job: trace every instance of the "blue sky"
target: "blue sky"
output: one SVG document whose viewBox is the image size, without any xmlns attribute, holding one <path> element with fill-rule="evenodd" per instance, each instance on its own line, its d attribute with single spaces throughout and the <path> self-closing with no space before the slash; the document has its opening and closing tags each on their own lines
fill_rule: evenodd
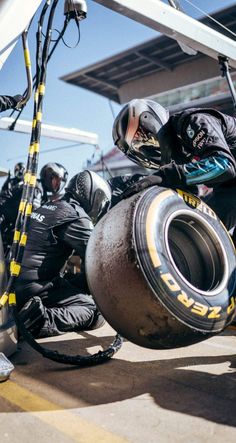
<svg viewBox="0 0 236 443">
<path fill-rule="evenodd" d="M 69 49 L 60 42 L 48 66 L 46 93 L 43 108 L 43 122 L 68 127 L 76 127 L 82 130 L 94 132 L 99 135 L 99 144 L 104 154 L 113 147 L 111 133 L 113 118 L 108 100 L 98 95 L 78 87 L 67 84 L 59 79 L 62 75 L 72 72 L 155 37 L 157 33 L 151 29 L 141 25 L 119 14 L 115 13 L 91 0 L 87 0 L 88 12 L 87 19 L 81 22 L 81 42 L 75 49 Z M 65 146 L 72 143 L 42 137 L 39 165 L 39 171 L 46 162 L 55 161 L 61 163 L 68 169 L 70 177 L 80 171 L 87 159 L 90 159 L 94 152 L 94 147 L 87 145 L 80 146 L 43 154 L 44 150 Z M 21 42 L 19 41 L 4 65 L 0 73 L 1 94 L 15 95 L 23 92 L 26 86 L 26 81 Z M 0 130 L 0 137 L 1 151 L 0 158 L 0 166 L 12 171 L 17 161 L 26 161 L 30 139 L 30 135 L 9 132 Z M 209 13 L 235 3 L 231 0 L 190 0 L 200 8 Z M 31 60 L 34 74 L 35 46 L 35 32 L 37 28 L 38 12 L 33 21 L 29 34 L 29 43 L 31 54 Z M 64 20 L 63 11 L 64 1 L 60 0 L 57 8 L 53 28 L 61 29 Z M 76 26 L 71 22 L 65 35 L 65 41 L 72 46 L 77 40 Z M 194 10 L 187 0 L 181 0 L 181 4 L 190 15 L 196 17 L 202 16 L 201 12 Z M 22 119 L 32 120 L 32 98 L 21 115 Z M 117 114 L 121 106 L 114 103 L 114 110 Z M 0 115 L 9 117 L 9 111 Z M 0 186 L 4 180 L 0 179 Z"/>
</svg>

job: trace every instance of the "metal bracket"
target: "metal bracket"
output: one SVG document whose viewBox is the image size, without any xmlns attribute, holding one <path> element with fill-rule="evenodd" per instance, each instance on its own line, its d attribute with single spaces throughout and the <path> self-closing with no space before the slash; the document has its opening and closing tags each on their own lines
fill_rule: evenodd
<svg viewBox="0 0 236 443">
<path fill-rule="evenodd" d="M 222 72 L 222 77 L 225 77 L 227 81 L 231 95 L 233 102 L 234 107 L 236 110 L 236 93 L 235 89 L 230 72 L 229 62 L 227 57 L 225 56 L 219 56 L 218 58 L 220 66 L 221 74 Z"/>
</svg>

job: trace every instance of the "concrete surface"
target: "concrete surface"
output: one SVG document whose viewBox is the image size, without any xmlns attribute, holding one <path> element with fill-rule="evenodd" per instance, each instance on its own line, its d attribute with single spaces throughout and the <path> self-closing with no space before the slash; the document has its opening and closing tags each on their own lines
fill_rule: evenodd
<svg viewBox="0 0 236 443">
<path fill-rule="evenodd" d="M 125 341 L 121 349 L 110 361 L 99 366 L 81 369 L 52 362 L 40 356 L 25 343 L 21 342 L 19 351 L 10 359 L 16 367 L 8 381 L 0 384 L 0 418 L 1 442 L 69 443 L 73 442 L 86 443 L 167 443 L 236 443 L 236 328 L 230 327 L 222 334 L 195 345 L 180 349 L 163 351 L 146 349 Z M 107 324 L 98 330 L 79 334 L 68 334 L 55 338 L 39 341 L 50 347 L 69 354 L 95 353 L 100 349 L 100 345 L 106 347 L 113 341 L 114 332 Z"/>
</svg>

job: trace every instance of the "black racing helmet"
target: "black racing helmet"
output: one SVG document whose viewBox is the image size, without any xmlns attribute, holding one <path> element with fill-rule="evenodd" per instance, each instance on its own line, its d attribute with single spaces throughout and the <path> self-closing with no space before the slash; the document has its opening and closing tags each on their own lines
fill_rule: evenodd
<svg viewBox="0 0 236 443">
<path fill-rule="evenodd" d="M 161 128 L 167 123 L 169 116 L 169 112 L 159 104 L 152 100 L 146 99 L 134 99 L 124 106 L 117 116 L 114 122 L 112 135 L 115 145 L 131 160 L 145 168 L 158 169 L 161 163 L 161 152 L 158 138 L 158 134 Z"/>
<path fill-rule="evenodd" d="M 23 180 L 24 175 L 26 170 L 26 167 L 24 163 L 23 162 L 19 162 L 15 165 L 14 170 L 14 177 L 18 179 L 19 180 Z"/>
<path fill-rule="evenodd" d="M 96 172 L 85 170 L 75 175 L 69 182 L 65 190 L 72 195 L 75 200 L 79 203 L 92 220 L 94 224 L 108 211 L 111 201 L 111 189 L 108 183 L 100 176 Z"/>
<path fill-rule="evenodd" d="M 63 189 L 67 181 L 68 176 L 68 172 L 64 166 L 58 163 L 54 163 L 50 162 L 43 166 L 43 167 L 40 172 L 40 178 L 42 185 L 44 191 L 49 193 L 56 194 L 60 193 Z"/>
</svg>

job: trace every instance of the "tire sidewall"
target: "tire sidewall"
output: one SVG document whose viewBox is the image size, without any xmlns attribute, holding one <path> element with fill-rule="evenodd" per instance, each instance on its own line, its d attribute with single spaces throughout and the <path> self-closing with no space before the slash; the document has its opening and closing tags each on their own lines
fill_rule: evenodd
<svg viewBox="0 0 236 443">
<path fill-rule="evenodd" d="M 169 189 L 153 187 L 144 193 L 137 204 L 133 222 L 133 228 L 134 244 L 139 265 L 142 269 L 145 279 L 160 302 L 179 320 L 191 328 L 204 332 L 220 332 L 231 320 L 234 314 L 235 301 L 234 297 L 235 287 L 235 270 L 236 264 L 234 248 L 226 230 L 214 212 L 198 198 L 184 191 L 176 191 Z M 225 258 L 229 277 L 219 292 L 210 296 L 187 283 L 176 270 L 170 259 L 165 238 L 165 229 L 169 219 L 179 210 L 193 215 L 197 214 L 209 224 L 221 241 L 225 254 Z"/>
</svg>

